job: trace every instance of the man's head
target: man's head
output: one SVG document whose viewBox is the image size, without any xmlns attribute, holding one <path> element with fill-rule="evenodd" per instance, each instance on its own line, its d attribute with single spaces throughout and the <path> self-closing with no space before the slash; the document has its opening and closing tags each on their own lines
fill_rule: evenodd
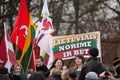
<svg viewBox="0 0 120 80">
<path fill-rule="evenodd" d="M 85 80 L 98 80 L 98 75 L 94 72 L 88 72 L 85 77 Z"/>
<path fill-rule="evenodd" d="M 1 67 L 0 70 L 0 80 L 10 80 L 8 74 L 8 69 L 4 67 Z"/>
<path fill-rule="evenodd" d="M 61 74 L 61 70 L 57 68 L 53 68 L 50 74 L 53 76 L 60 76 Z"/>
<path fill-rule="evenodd" d="M 68 73 L 69 77 L 70 78 L 74 79 L 77 78 L 77 69 L 73 67 L 72 67 L 68 69 Z"/>
<path fill-rule="evenodd" d="M 99 53 L 99 50 L 96 48 L 92 48 L 89 50 L 89 54 L 93 57 L 97 57 Z"/>
<path fill-rule="evenodd" d="M 40 56 L 38 58 L 37 56 L 35 63 L 36 61 L 36 67 L 39 67 L 43 65 L 43 58 L 44 57 Z"/>
</svg>

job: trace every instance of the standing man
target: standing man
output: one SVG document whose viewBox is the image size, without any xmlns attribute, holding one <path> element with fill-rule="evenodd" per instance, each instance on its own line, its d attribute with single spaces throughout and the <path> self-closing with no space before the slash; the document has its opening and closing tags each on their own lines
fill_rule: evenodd
<svg viewBox="0 0 120 80">
<path fill-rule="evenodd" d="M 0 80 L 11 80 L 9 78 L 8 69 L 2 66 L 2 65 L 4 61 L 3 62 L 0 58 Z"/>
<path fill-rule="evenodd" d="M 98 62 L 97 57 L 99 53 L 98 49 L 96 48 L 92 48 L 89 50 L 90 58 L 88 60 L 88 62 L 87 62 L 83 65 L 79 79 L 80 80 L 85 80 L 85 77 L 87 73 L 92 71 L 93 72 L 97 73 L 98 75 L 104 71 L 105 70 L 102 63 Z"/>
<path fill-rule="evenodd" d="M 44 64 L 43 59 L 43 57 L 41 56 L 39 56 L 37 57 L 35 63 L 36 61 L 36 71 L 40 71 L 45 77 L 49 76 L 47 75 L 48 69 Z"/>
</svg>

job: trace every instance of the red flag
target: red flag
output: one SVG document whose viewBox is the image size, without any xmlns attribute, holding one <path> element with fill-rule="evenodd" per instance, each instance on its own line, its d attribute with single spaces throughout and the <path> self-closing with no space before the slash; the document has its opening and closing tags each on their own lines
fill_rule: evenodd
<svg viewBox="0 0 120 80">
<path fill-rule="evenodd" d="M 21 0 L 20 3 L 20 8 L 17 16 L 16 21 L 14 25 L 14 29 L 11 36 L 11 40 L 14 42 L 12 43 L 15 43 L 22 51 L 24 46 L 25 40 L 25 38 L 27 34 L 27 32 L 29 21 L 29 16 L 27 7 L 26 2 L 26 0 Z"/>
<path fill-rule="evenodd" d="M 5 28 L 4 26 L 4 36 L 1 43 L 0 48 L 0 60 L 4 61 L 3 62 L 2 66 L 6 67 L 7 69 L 8 67 L 9 72 L 11 67 L 11 66 L 16 64 L 17 63 L 15 54 L 13 48 L 12 44 L 10 40 L 10 36 L 8 34 L 6 29 Z"/>
</svg>

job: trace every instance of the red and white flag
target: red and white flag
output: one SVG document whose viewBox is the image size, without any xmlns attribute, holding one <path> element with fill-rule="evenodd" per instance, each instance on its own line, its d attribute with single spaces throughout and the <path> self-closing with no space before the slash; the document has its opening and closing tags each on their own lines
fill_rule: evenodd
<svg viewBox="0 0 120 80">
<path fill-rule="evenodd" d="M 42 11 L 41 16 L 42 19 L 40 21 L 40 25 L 37 27 L 36 32 L 36 36 L 35 36 L 37 39 L 38 46 L 40 47 L 40 54 L 44 59 L 45 63 L 49 69 L 54 59 L 54 57 L 50 43 L 49 44 L 50 38 L 53 36 L 51 35 L 54 31 L 52 21 L 50 17 L 50 14 L 48 9 L 47 0 L 45 0 Z"/>
<path fill-rule="evenodd" d="M 26 0 L 20 0 L 20 8 L 17 16 L 16 21 L 14 25 L 14 27 L 11 37 L 12 42 L 18 46 L 22 51 L 24 46 L 25 40 L 27 33 L 29 22 L 29 16 L 28 9 L 26 4 Z"/>
<path fill-rule="evenodd" d="M 2 66 L 6 67 L 7 69 L 8 67 L 9 73 L 12 66 L 13 65 L 17 64 L 16 56 L 14 52 L 12 44 L 10 38 L 10 36 L 9 36 L 7 31 L 5 27 L 4 28 L 4 36 L 0 45 L 0 58 L 3 62 Z"/>
</svg>

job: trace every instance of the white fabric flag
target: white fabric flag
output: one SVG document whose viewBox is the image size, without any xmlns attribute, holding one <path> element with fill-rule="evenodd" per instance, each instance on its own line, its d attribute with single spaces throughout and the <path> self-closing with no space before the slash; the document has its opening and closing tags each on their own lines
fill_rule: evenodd
<svg viewBox="0 0 120 80">
<path fill-rule="evenodd" d="M 52 49 L 50 44 L 49 43 L 51 37 L 53 36 L 50 34 L 54 32 L 52 21 L 50 17 L 50 14 L 48 9 L 47 0 L 45 0 L 42 11 L 41 16 L 42 14 L 42 18 L 40 22 L 41 23 L 38 27 L 37 30 L 40 30 L 36 32 L 36 36 L 38 39 L 37 38 L 38 42 L 38 46 L 40 47 L 40 54 L 41 56 L 43 52 L 46 52 L 49 56 L 49 58 L 47 66 L 49 69 L 51 64 L 52 63 L 54 58 Z M 42 38 L 41 36 L 42 34 Z"/>
</svg>

